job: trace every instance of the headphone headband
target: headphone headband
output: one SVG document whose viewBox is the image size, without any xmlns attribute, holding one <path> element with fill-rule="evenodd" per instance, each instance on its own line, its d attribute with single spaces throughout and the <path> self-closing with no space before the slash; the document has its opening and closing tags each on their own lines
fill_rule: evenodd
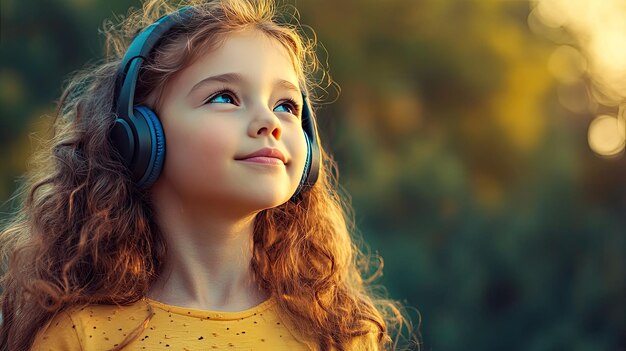
<svg viewBox="0 0 626 351">
<path fill-rule="evenodd" d="M 134 103 L 134 99 L 136 83 L 142 63 L 147 60 L 149 55 L 162 37 L 175 26 L 183 23 L 186 19 L 190 18 L 193 12 L 191 6 L 186 6 L 171 14 L 163 16 L 142 31 L 134 38 L 121 61 L 116 76 L 116 84 L 114 102 L 115 110 L 120 118 L 126 119 L 132 114 Z"/>
</svg>

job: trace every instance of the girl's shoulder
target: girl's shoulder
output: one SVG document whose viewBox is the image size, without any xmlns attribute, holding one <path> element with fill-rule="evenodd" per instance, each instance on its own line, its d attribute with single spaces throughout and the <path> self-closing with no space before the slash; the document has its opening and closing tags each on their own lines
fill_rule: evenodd
<svg viewBox="0 0 626 351">
<path fill-rule="evenodd" d="M 70 307 L 57 313 L 51 320 L 46 327 L 42 328 L 35 339 L 32 350 L 102 350 L 114 348 L 124 341 L 128 336 L 139 330 L 150 315 L 150 308 L 143 299 L 128 305 L 91 305 Z"/>
</svg>

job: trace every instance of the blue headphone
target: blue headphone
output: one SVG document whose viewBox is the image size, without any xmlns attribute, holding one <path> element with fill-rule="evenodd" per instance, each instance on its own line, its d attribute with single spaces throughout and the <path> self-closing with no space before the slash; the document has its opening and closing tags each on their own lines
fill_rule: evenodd
<svg viewBox="0 0 626 351">
<path fill-rule="evenodd" d="M 194 12 L 193 7 L 187 6 L 169 15 L 165 15 L 139 33 L 129 46 L 118 68 L 115 87 L 114 104 L 116 119 L 110 135 L 111 142 L 114 148 L 121 156 L 123 161 L 130 170 L 134 180 L 139 188 L 147 189 L 158 179 L 164 163 L 166 149 L 165 136 L 159 118 L 148 106 L 134 106 L 133 102 L 137 80 L 142 64 L 148 57 L 159 41 L 171 28 L 190 19 Z M 302 125 L 307 145 L 307 157 L 303 174 L 298 188 L 291 199 L 295 199 L 305 187 L 314 186 L 319 174 L 321 154 L 317 134 L 317 128 L 315 120 L 311 113 L 309 100 L 303 87 L 301 88 L 304 103 L 302 111 Z"/>
</svg>

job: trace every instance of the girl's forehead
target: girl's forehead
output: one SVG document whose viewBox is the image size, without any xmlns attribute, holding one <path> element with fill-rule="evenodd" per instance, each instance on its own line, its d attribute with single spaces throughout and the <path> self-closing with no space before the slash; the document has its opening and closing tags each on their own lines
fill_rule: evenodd
<svg viewBox="0 0 626 351">
<path fill-rule="evenodd" d="M 264 83 L 279 80 L 290 82 L 298 87 L 298 75 L 295 65 L 287 48 L 277 40 L 258 30 L 249 29 L 244 31 L 231 33 L 225 35 L 219 39 L 216 46 L 203 52 L 199 53 L 198 57 L 188 66 L 181 71 L 174 83 L 178 85 L 177 90 L 185 90 L 189 91 L 198 83 L 207 77 L 231 73 L 236 73 L 242 80 L 251 84 L 263 85 Z"/>
</svg>

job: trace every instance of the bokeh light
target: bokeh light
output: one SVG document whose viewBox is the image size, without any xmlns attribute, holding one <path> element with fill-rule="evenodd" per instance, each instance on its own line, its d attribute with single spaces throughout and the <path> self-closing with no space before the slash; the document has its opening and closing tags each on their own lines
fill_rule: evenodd
<svg viewBox="0 0 626 351">
<path fill-rule="evenodd" d="M 537 11 L 533 11 L 533 15 L 537 16 L 545 25 L 553 28 L 558 27 L 564 27 L 588 56 L 590 73 L 599 89 L 609 97 L 616 101 L 622 100 L 626 95 L 626 38 L 626 23 L 624 15 L 626 14 L 626 2 L 619 0 L 605 0 L 601 1 L 583 0 L 540 0 L 535 2 Z"/>
<path fill-rule="evenodd" d="M 591 149 L 597 154 L 602 156 L 611 157 L 615 156 L 623 152 L 625 144 L 623 125 L 618 117 L 607 115 L 600 115 L 593 120 L 589 126 L 588 139 Z"/>
<path fill-rule="evenodd" d="M 587 65 L 586 60 L 582 54 L 574 47 L 568 45 L 564 45 L 557 48 L 552 54 L 548 63 L 548 67 L 550 71 L 560 82 L 567 83 L 573 83 L 580 79 L 587 69 Z"/>
<path fill-rule="evenodd" d="M 531 29 L 562 45 L 555 50 L 548 64 L 549 70 L 559 82 L 568 86 L 559 89 L 559 100 L 563 106 L 571 111 L 579 113 L 589 112 L 597 116 L 590 125 L 588 133 L 590 146 L 599 156 L 614 156 L 620 154 L 623 149 L 623 137 L 620 141 L 623 131 L 617 130 L 619 118 L 603 115 L 599 109 L 603 106 L 616 108 L 626 100 L 626 34 L 626 2 L 621 0 L 605 0 L 601 1 L 583 0 L 536 0 L 528 22 Z M 581 87 L 576 85 L 576 80 L 581 79 L 584 73 L 592 84 L 587 91 L 593 103 L 589 104 L 581 96 Z"/>
</svg>

